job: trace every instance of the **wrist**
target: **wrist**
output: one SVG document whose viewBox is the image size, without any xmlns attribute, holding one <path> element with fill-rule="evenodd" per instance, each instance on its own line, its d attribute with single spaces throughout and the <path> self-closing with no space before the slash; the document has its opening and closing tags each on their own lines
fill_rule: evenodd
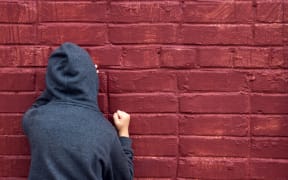
<svg viewBox="0 0 288 180">
<path fill-rule="evenodd" d="M 121 137 L 129 137 L 129 133 L 128 129 L 126 130 L 119 130 L 118 135 Z"/>
</svg>

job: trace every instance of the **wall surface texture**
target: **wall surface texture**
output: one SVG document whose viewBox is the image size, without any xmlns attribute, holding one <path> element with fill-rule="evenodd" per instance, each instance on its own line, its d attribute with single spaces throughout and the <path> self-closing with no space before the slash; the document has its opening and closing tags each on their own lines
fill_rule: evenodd
<svg viewBox="0 0 288 180">
<path fill-rule="evenodd" d="M 140 180 L 229 179 L 255 179 L 288 180 L 288 20 L 288 0 L 282 0 L 116 0 L 0 0 L 0 179 L 26 179 L 30 160 L 28 142 L 21 129 L 21 116 L 45 87 L 45 70 L 49 53 L 64 41 L 75 42 L 88 50 L 95 62 L 99 65 L 101 84 L 99 103 L 106 117 L 110 117 L 111 113 L 119 108 L 132 114 L 131 134 L 134 141 L 135 157 L 135 179 Z"/>
</svg>

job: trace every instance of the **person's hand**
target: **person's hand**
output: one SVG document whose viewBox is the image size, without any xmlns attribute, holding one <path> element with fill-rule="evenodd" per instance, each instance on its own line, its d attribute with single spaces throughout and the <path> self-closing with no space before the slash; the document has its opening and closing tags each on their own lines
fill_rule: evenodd
<svg viewBox="0 0 288 180">
<path fill-rule="evenodd" d="M 113 115 L 114 123 L 118 131 L 119 136 L 129 137 L 129 130 L 130 116 L 129 114 L 123 111 L 117 110 Z"/>
<path fill-rule="evenodd" d="M 97 70 L 98 66 L 99 65 L 95 64 L 95 68 L 98 75 L 99 71 L 98 68 Z"/>
</svg>

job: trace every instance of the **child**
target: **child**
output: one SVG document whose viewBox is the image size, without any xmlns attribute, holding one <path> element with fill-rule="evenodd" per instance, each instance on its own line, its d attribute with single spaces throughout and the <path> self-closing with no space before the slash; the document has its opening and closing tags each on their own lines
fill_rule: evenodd
<svg viewBox="0 0 288 180">
<path fill-rule="evenodd" d="M 133 152 L 131 148 L 131 142 L 128 129 L 130 118 L 129 114 L 119 110 L 113 114 L 114 122 L 118 132 L 118 136 L 114 127 L 105 119 L 99 109 L 97 102 L 97 95 L 99 87 L 98 82 L 98 76 L 91 58 L 87 52 L 75 44 L 69 43 L 65 43 L 52 53 L 49 59 L 46 76 L 46 88 L 42 94 L 25 114 L 23 118 L 23 128 L 29 140 L 31 152 L 31 165 L 29 175 L 29 180 L 126 180 L 133 179 Z"/>
</svg>

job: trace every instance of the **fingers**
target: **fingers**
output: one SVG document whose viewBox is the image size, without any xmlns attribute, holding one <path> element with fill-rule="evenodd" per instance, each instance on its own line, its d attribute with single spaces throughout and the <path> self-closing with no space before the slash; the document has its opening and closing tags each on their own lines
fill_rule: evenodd
<svg viewBox="0 0 288 180">
<path fill-rule="evenodd" d="M 115 121 L 119 121 L 119 117 L 116 111 L 113 115 L 114 122 Z"/>
<path fill-rule="evenodd" d="M 98 67 L 97 63 L 96 65 L 95 63 L 96 73 L 99 73 L 99 70 L 97 69 Z"/>
</svg>

